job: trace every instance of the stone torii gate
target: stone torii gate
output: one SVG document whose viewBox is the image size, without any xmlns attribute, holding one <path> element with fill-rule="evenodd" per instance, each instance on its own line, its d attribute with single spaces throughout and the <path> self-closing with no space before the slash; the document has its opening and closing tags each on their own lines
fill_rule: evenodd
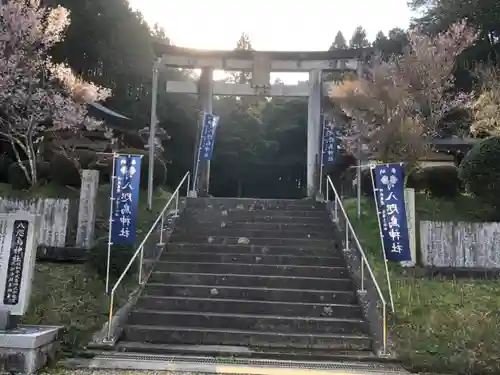
<svg viewBox="0 0 500 375">
<path fill-rule="evenodd" d="M 166 87 L 167 92 L 199 95 L 200 111 L 212 113 L 213 96 L 254 96 L 277 97 L 308 97 L 307 154 L 307 197 L 315 197 L 320 183 L 319 168 L 321 160 L 321 103 L 324 95 L 328 93 L 328 83 L 322 82 L 322 72 L 347 71 L 360 72 L 365 54 L 365 49 L 350 49 L 322 52 L 288 52 L 239 50 L 227 51 L 209 51 L 190 49 L 163 44 L 155 44 L 157 59 L 153 68 L 153 87 L 150 136 L 154 137 L 156 122 L 156 105 L 158 85 L 158 71 L 161 66 L 190 69 L 201 69 L 201 74 L 198 82 L 188 81 L 168 81 Z M 252 79 L 250 84 L 213 82 L 213 70 L 238 71 L 252 71 Z M 270 72 L 309 72 L 309 82 L 295 85 L 270 84 Z M 208 194 L 210 162 L 199 164 L 197 193 L 202 196 Z M 150 181 L 150 196 L 152 196 L 153 156 L 150 155 L 149 177 Z M 152 154 L 154 148 L 149 148 Z"/>
</svg>

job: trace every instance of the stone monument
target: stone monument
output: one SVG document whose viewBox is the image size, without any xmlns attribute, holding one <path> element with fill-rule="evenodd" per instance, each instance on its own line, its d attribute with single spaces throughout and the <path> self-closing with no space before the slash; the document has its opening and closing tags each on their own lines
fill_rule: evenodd
<svg viewBox="0 0 500 375">
<path fill-rule="evenodd" d="M 95 170 L 82 170 L 82 181 L 80 195 L 76 246 L 82 248 L 89 249 L 93 246 L 94 238 L 95 221 L 96 217 L 97 194 L 99 185 L 99 172 Z"/>
<path fill-rule="evenodd" d="M 27 311 L 35 269 L 36 251 L 39 240 L 40 216 L 24 213 L 0 214 L 0 370 L 29 374 L 34 373 L 45 365 L 50 359 L 55 357 L 58 346 L 57 338 L 59 330 L 63 327 L 43 326 L 27 326 L 19 325 L 21 318 Z"/>
</svg>

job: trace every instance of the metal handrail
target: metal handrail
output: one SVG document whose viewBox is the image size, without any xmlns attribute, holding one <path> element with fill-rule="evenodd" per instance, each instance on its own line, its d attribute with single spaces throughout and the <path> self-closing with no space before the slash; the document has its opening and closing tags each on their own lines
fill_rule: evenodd
<svg viewBox="0 0 500 375">
<path fill-rule="evenodd" d="M 175 196 L 175 209 L 176 215 L 178 214 L 179 198 L 180 189 L 187 179 L 187 189 L 186 196 L 188 196 L 190 184 L 190 172 L 187 172 L 159 214 L 152 226 L 131 258 L 129 262 L 119 278 L 118 279 L 111 290 L 109 297 L 108 320 L 108 327 L 106 339 L 107 341 L 111 341 L 111 326 L 113 315 L 113 311 L 114 297 L 116 290 L 130 269 L 137 257 L 140 255 L 139 269 L 138 274 L 138 280 L 139 284 L 142 284 L 141 277 L 142 279 L 142 266 L 144 254 L 144 246 L 158 224 L 161 222 L 160 239 L 160 244 L 162 243 L 165 214 Z"/>
<path fill-rule="evenodd" d="M 351 234 L 354 240 L 362 259 L 361 266 L 361 291 L 365 292 L 364 277 L 364 268 L 366 267 L 377 291 L 379 297 L 382 303 L 382 310 L 383 318 L 382 316 L 383 344 L 383 354 L 387 354 L 388 335 L 387 334 L 387 304 L 380 287 L 375 277 L 369 262 L 352 225 L 346 212 L 341 200 L 331 179 L 330 176 L 327 176 L 326 183 L 326 201 L 329 202 L 329 186 L 332 189 L 335 196 L 334 206 L 335 218 L 336 222 L 338 219 L 338 210 L 339 206 L 344 217 L 346 225 L 345 232 L 345 249 L 349 249 L 349 234 Z"/>
</svg>

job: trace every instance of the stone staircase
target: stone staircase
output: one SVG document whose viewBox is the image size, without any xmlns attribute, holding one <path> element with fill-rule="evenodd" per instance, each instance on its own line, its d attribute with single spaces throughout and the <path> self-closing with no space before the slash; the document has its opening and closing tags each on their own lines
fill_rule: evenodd
<svg viewBox="0 0 500 375">
<path fill-rule="evenodd" d="M 373 359 L 372 340 L 360 306 L 332 224 L 323 204 L 311 201 L 199 198 L 189 199 L 166 248 L 129 316 L 116 350 L 136 353 L 213 355 L 275 358 L 340 359 L 354 360 Z"/>
</svg>

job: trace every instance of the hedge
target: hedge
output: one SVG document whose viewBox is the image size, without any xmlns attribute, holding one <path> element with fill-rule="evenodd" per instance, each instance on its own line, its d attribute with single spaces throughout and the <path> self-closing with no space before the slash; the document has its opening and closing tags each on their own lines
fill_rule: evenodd
<svg viewBox="0 0 500 375">
<path fill-rule="evenodd" d="M 64 186 L 81 187 L 81 175 L 76 163 L 65 156 L 61 154 L 55 154 L 50 163 L 50 178 L 52 182 L 58 185 Z"/>
<path fill-rule="evenodd" d="M 466 155 L 462 161 L 459 168 L 459 178 L 464 184 L 467 190 L 480 198 L 485 202 L 497 208 L 500 208 L 500 137 L 490 137 L 475 145 Z"/>
<path fill-rule="evenodd" d="M 7 178 L 8 183 L 15 189 L 22 190 L 30 188 L 30 185 L 22 168 L 18 162 L 14 162 L 9 165 L 7 172 L 8 177 Z M 45 162 L 37 162 L 37 180 L 41 182 L 49 179 L 49 163 Z M 30 174 L 30 166 L 29 161 L 26 160 L 21 163 L 28 171 Z"/>
</svg>

